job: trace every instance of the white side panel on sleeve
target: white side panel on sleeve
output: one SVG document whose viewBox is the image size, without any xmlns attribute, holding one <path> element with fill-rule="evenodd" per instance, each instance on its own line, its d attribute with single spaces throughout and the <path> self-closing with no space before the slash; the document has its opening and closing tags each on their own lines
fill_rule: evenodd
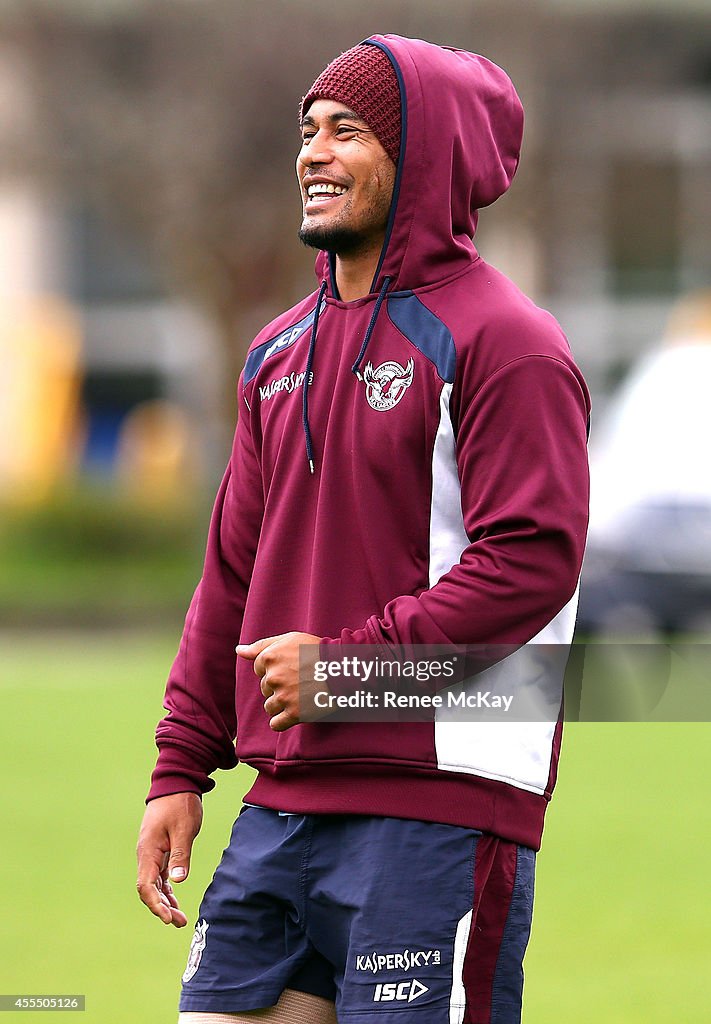
<svg viewBox="0 0 711 1024">
<path fill-rule="evenodd" d="M 456 564 L 469 541 L 465 530 L 461 506 L 461 492 L 455 456 L 455 443 L 450 411 L 450 401 L 453 384 L 444 384 L 440 397 L 440 421 L 433 450 L 430 534 L 429 583 L 431 587 Z"/>
</svg>

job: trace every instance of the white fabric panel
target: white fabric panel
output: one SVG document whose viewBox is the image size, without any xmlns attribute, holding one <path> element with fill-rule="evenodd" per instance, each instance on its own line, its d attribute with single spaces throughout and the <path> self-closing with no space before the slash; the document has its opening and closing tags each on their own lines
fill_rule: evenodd
<svg viewBox="0 0 711 1024">
<path fill-rule="evenodd" d="M 450 1001 L 449 1024 L 462 1024 L 466 1003 L 466 996 L 463 978 L 464 963 L 471 925 L 472 917 L 471 909 L 458 923 L 455 938 L 453 957 L 453 975 Z"/>
<path fill-rule="evenodd" d="M 463 688 L 469 695 L 478 692 L 514 696 L 510 721 L 465 721 L 462 710 L 442 708 L 437 711 L 435 722 L 435 744 L 438 766 L 441 770 L 472 774 L 504 782 L 521 789 L 542 795 L 548 782 L 555 729 L 561 703 L 563 678 L 576 615 L 578 591 L 552 622 L 526 645 L 499 663 L 453 690 Z M 531 721 L 521 720 L 528 713 Z"/>
<path fill-rule="evenodd" d="M 460 484 L 456 464 L 454 435 L 449 406 L 453 384 L 444 384 L 440 397 L 440 421 L 433 450 L 430 535 L 429 583 L 431 587 L 456 564 L 469 541 L 464 526 L 461 504 Z"/>
<path fill-rule="evenodd" d="M 562 683 L 577 612 L 578 589 L 570 601 L 529 643 L 499 663 L 451 690 L 465 690 L 469 696 L 478 692 L 504 696 L 514 695 L 510 721 L 467 721 L 461 708 L 438 708 L 435 720 L 435 750 L 440 770 L 472 774 L 500 781 L 542 795 L 548 782 L 555 729 L 562 698 Z M 433 479 L 430 532 L 430 586 L 434 585 L 460 558 L 469 541 L 464 528 L 453 428 L 449 407 L 452 385 L 444 385 L 440 400 L 440 421 L 433 452 Z M 531 721 L 521 721 L 528 714 Z"/>
</svg>

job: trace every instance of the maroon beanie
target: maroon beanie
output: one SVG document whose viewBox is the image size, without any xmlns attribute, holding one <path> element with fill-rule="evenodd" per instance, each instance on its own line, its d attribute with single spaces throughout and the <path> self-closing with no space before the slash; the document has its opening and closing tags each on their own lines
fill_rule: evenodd
<svg viewBox="0 0 711 1024">
<path fill-rule="evenodd" d="M 390 60 L 380 48 L 372 44 L 361 43 L 343 53 L 331 62 L 315 81 L 301 102 L 301 119 L 305 116 L 311 104 L 318 98 L 333 100 L 347 104 L 349 108 L 360 116 L 375 134 L 393 162 L 397 164 L 400 146 L 401 120 L 400 92 L 396 73 Z"/>
</svg>

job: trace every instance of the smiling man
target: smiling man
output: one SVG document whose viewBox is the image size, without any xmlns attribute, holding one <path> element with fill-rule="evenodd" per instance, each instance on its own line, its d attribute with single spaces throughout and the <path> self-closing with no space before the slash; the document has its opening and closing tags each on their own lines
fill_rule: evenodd
<svg viewBox="0 0 711 1024">
<path fill-rule="evenodd" d="M 390 153 L 386 151 L 378 136 L 358 114 L 336 101 L 316 98 L 302 119 L 303 146 L 296 166 L 302 192 L 304 215 L 299 237 L 307 245 L 337 254 L 336 279 L 341 298 L 347 301 L 368 294 L 373 271 L 383 246 L 395 179 L 395 165 L 399 147 L 390 142 Z"/>
<path fill-rule="evenodd" d="M 183 979 L 180 1024 L 333 1024 L 517 1024 L 521 1017 L 522 963 L 530 928 L 534 863 L 556 775 L 561 721 L 496 724 L 455 721 L 435 710 L 429 719 L 396 723 L 301 719 L 298 654 L 308 644 L 346 664 L 354 648 L 372 662 L 401 645 L 505 645 L 517 651 L 496 668 L 515 677 L 531 644 L 570 644 L 587 520 L 587 392 L 558 324 L 480 257 L 472 241 L 479 211 L 507 191 L 518 163 L 523 121 L 520 102 L 505 72 L 481 56 L 396 36 L 374 36 L 333 60 L 303 98 L 297 172 L 303 206 L 300 240 L 316 249 L 317 290 L 265 327 L 252 344 L 238 385 L 239 414 L 232 455 L 214 507 L 205 564 L 166 691 L 166 716 L 156 730 L 159 753 L 139 842 L 139 894 L 165 924 L 187 924 L 170 883 L 185 880 L 211 773 L 242 760 L 258 770 L 226 851 L 203 900 Z M 351 694 L 358 680 L 328 678 L 331 697 Z"/>
</svg>

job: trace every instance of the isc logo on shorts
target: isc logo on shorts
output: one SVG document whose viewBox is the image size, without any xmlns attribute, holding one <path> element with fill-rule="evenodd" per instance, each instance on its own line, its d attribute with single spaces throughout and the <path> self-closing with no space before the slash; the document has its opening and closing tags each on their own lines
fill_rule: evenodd
<svg viewBox="0 0 711 1024">
<path fill-rule="evenodd" d="M 428 988 L 415 979 L 396 983 L 380 983 L 375 986 L 373 1001 L 402 1001 L 411 1002 L 430 990 Z"/>
</svg>

